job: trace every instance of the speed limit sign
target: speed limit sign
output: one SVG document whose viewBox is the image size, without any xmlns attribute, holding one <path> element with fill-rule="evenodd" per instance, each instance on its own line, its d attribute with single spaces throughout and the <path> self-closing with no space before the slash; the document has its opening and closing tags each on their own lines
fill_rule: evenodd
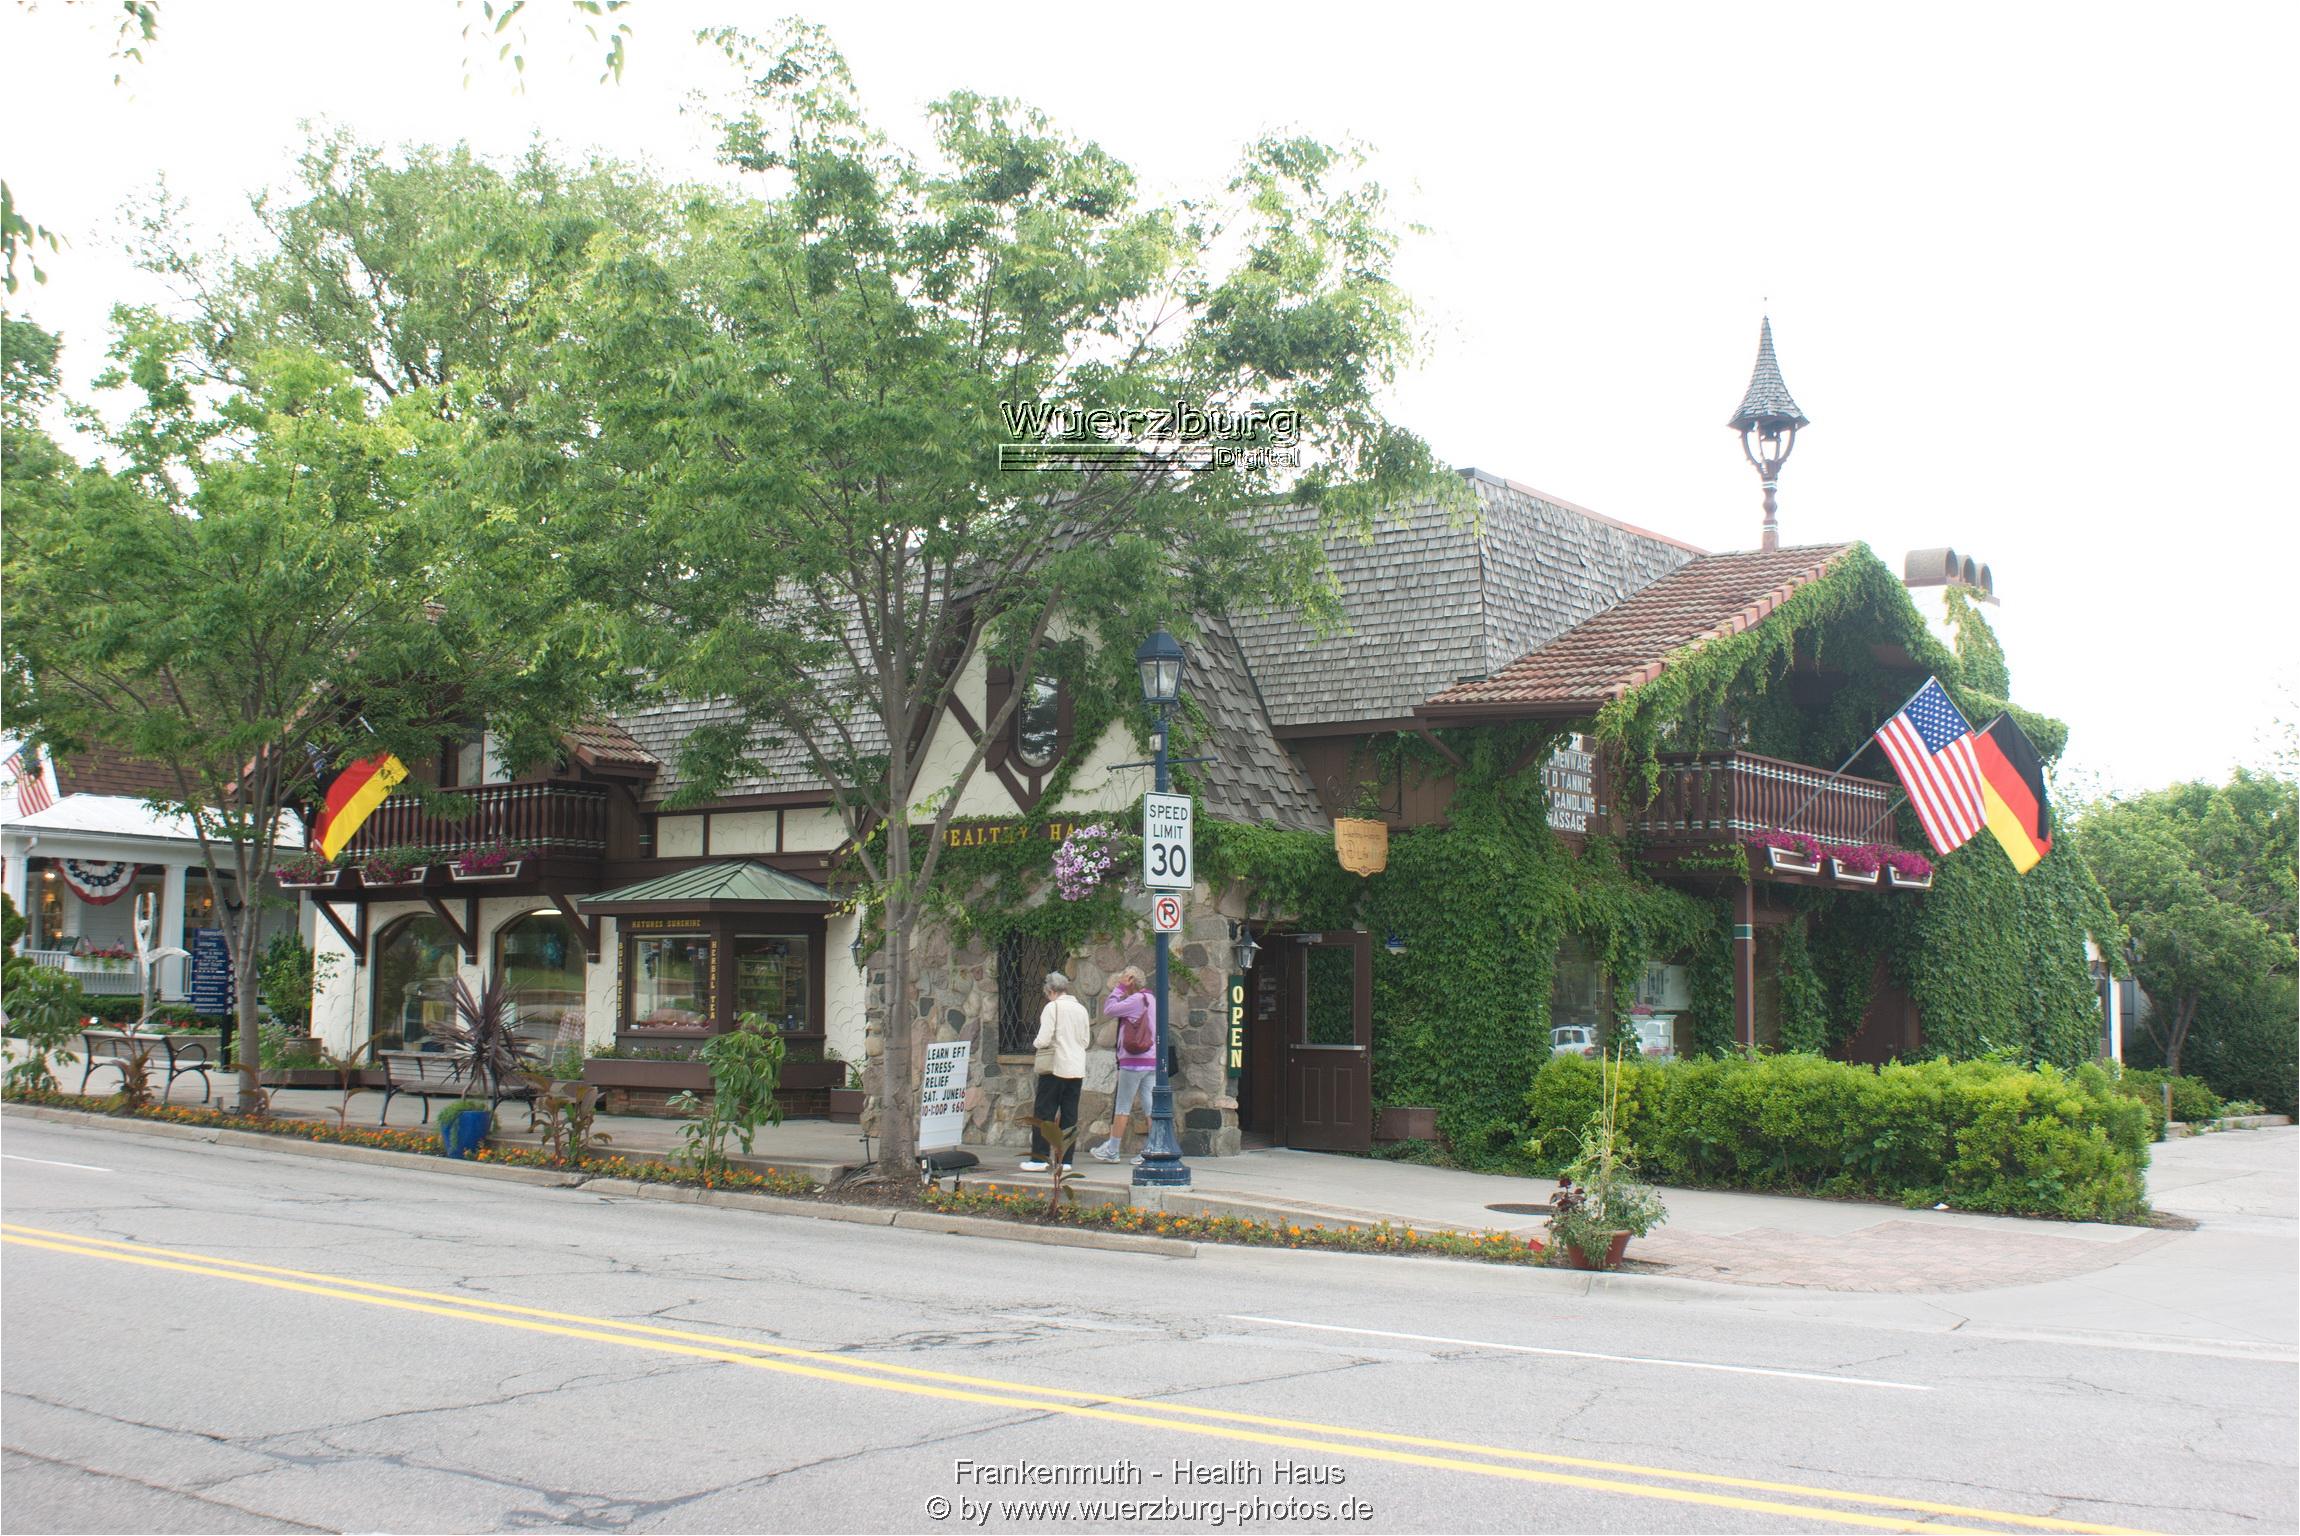
<svg viewBox="0 0 2300 1536">
<path fill-rule="evenodd" d="M 1153 931 L 1161 933 L 1175 933 L 1181 931 L 1183 924 L 1183 901 L 1178 895 L 1163 894 L 1155 897 L 1152 903 L 1152 919 Z"/>
<path fill-rule="evenodd" d="M 1192 841 L 1192 802 L 1189 795 L 1151 792 L 1144 796 L 1143 819 L 1144 886 L 1148 889 L 1189 890 L 1195 883 Z"/>
</svg>

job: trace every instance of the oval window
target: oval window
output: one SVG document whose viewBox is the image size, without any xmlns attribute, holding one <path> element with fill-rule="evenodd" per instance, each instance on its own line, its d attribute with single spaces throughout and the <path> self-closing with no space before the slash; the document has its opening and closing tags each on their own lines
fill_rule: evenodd
<svg viewBox="0 0 2300 1536">
<path fill-rule="evenodd" d="M 1041 675 L 1031 680 L 1016 708 L 1014 728 L 1014 755 L 1026 766 L 1036 769 L 1051 766 L 1059 752 L 1059 715 L 1060 689 L 1058 681 L 1051 676 Z"/>
</svg>

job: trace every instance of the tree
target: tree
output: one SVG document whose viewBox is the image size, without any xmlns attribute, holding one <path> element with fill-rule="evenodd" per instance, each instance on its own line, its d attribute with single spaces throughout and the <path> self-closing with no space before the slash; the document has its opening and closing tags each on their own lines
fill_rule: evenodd
<svg viewBox="0 0 2300 1536">
<path fill-rule="evenodd" d="M 46 475 L 6 482 L 5 681 L 9 714 L 52 751 L 99 743 L 165 767 L 175 787 L 153 803 L 190 821 L 208 868 L 231 873 L 240 899 L 222 913 L 236 974 L 242 1110 L 257 1109 L 258 912 L 283 842 L 300 842 L 292 814 L 321 790 L 319 766 L 389 750 L 420 761 L 458 721 L 486 717 L 522 762 L 547 757 L 596 666 L 572 633 L 527 622 L 517 542 L 465 514 L 452 469 L 458 431 L 417 395 L 379 410 L 342 368 L 308 353 L 276 353 L 249 367 L 246 389 L 202 390 L 185 365 L 182 330 L 145 316 L 115 351 L 140 399 L 127 424 L 104 443 L 121 467 L 69 470 L 51 444 Z"/>
<path fill-rule="evenodd" d="M 931 107 L 938 159 L 915 160 L 869 128 L 843 61 L 818 30 L 795 23 L 772 49 L 721 33 L 751 92 L 719 125 L 726 164 L 765 188 L 757 197 L 697 197 L 682 228 L 658 246 L 600 240 L 595 271 L 555 330 L 585 344 L 528 353 L 546 372 L 504 391 L 516 402 L 497 446 L 496 484 L 547 500 L 574 534 L 570 558 L 629 608 L 628 656 L 667 695 L 725 701 L 728 718 L 689 737 L 680 764 L 684 800 L 706 798 L 776 745 L 795 750 L 836 799 L 874 908 L 885 975 L 881 1169 L 905 1175 L 913 1159 L 912 935 L 936 886 L 944 827 L 1015 701 L 984 719 L 963 762 L 929 780 L 924 749 L 970 659 L 989 656 L 1026 677 L 1057 664 L 1078 681 L 1099 725 L 1124 708 L 1134 647 L 1161 621 L 1187 633 L 1192 614 L 1244 603 L 1327 601 L 1319 539 L 1246 533 L 1234 514 L 1249 501 L 1281 496 L 1347 525 L 1439 483 L 1426 445 L 1386 421 L 1375 400 L 1409 346 L 1409 309 L 1388 275 L 1395 244 L 1379 189 L 1361 182 L 1352 156 L 1304 138 L 1269 138 L 1251 147 L 1221 198 L 1145 204 L 1127 167 L 1018 104 L 959 92 Z M 1160 452 L 1060 473 L 1001 472 L 1000 441 L 1098 441 L 1069 411 L 1144 412 L 1178 403 L 1243 422 L 1239 442 L 1303 461 L 1245 460 L 1188 472 Z"/>
<path fill-rule="evenodd" d="M 2293 873 L 2296 812 L 2294 784 L 2239 770 L 2225 787 L 2192 783 L 2092 809 L 2076 826 L 2074 839 L 2138 946 L 2137 977 L 2164 1016 L 2157 1028 L 2167 1068 L 2177 1074 L 2191 1033 L 2213 1008 L 2235 1008 L 2270 975 L 2290 975 L 2295 967 Z"/>
</svg>

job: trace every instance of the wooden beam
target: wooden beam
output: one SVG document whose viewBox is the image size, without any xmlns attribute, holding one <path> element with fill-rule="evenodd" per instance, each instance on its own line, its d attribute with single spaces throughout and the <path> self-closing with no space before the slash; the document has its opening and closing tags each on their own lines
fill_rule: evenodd
<svg viewBox="0 0 2300 1536">
<path fill-rule="evenodd" d="M 368 923 L 368 909 L 365 903 L 355 903 L 356 929 L 347 926 L 332 904 L 315 898 L 313 904 L 319 915 L 327 921 L 352 952 L 355 966 L 364 967 L 367 962 L 366 938 Z"/>
<path fill-rule="evenodd" d="M 1461 756 L 1439 738 L 1435 734 L 1427 725 L 1417 722 L 1414 727 L 1415 731 L 1453 765 L 1457 772 L 1466 770 L 1466 763 Z"/>
<path fill-rule="evenodd" d="M 476 934 L 457 922 L 435 892 L 426 889 L 421 893 L 423 899 L 441 923 L 447 926 L 464 954 L 467 963 L 477 964 Z M 476 927 L 474 911 L 472 928 Z M 476 902 L 466 904 L 475 908 Z"/>
<path fill-rule="evenodd" d="M 600 930 L 598 917 L 583 915 L 564 893 L 551 892 L 550 899 L 559 912 L 582 933 L 585 943 L 587 963 L 597 964 L 600 959 Z"/>
</svg>

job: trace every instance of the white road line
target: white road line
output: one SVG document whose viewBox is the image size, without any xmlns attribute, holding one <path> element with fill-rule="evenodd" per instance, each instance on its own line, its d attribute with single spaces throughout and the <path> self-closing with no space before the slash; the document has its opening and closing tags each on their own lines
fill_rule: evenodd
<svg viewBox="0 0 2300 1536">
<path fill-rule="evenodd" d="M 1320 1324 L 1263 1317 L 1232 1314 L 1228 1320 L 1262 1325 L 1527 1354 L 1751 1375 L 1896 1390 L 1930 1392 L 1933 1386 L 1843 1375 L 1653 1357 L 1643 1357 Z"/>
<path fill-rule="evenodd" d="M 96 1166 L 10 1154 L 0 1153 L 0 1158 L 82 1170 L 108 1173 L 115 1170 Z"/>
</svg>

